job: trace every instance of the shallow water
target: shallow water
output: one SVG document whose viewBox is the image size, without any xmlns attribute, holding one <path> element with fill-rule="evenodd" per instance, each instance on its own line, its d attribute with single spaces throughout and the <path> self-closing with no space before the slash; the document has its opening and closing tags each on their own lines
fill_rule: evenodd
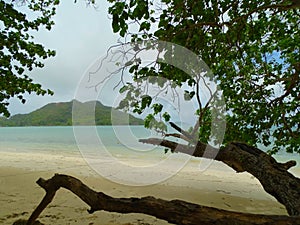
<svg viewBox="0 0 300 225">
<path fill-rule="evenodd" d="M 146 166 L 150 164 L 158 164 L 168 159 L 172 154 L 168 153 L 164 154 L 164 148 L 138 143 L 138 138 L 147 138 L 157 136 L 157 134 L 146 129 L 142 126 L 104 126 L 90 127 L 86 126 L 74 127 L 70 126 L 68 127 L 62 126 L 60 127 L 0 127 L 0 154 L 5 152 L 18 153 L 22 153 L 41 154 L 45 156 L 63 156 L 85 158 L 100 159 L 104 161 L 112 162 L 112 160 L 117 160 L 123 163 L 138 166 Z M 282 152 L 274 156 L 279 162 L 285 162 L 292 159 L 297 161 L 297 166 L 291 170 L 300 175 L 300 155 Z M 192 159 L 181 154 L 174 154 L 177 156 L 172 156 L 172 162 L 183 164 Z M 192 158 L 197 163 L 200 162 Z"/>
</svg>

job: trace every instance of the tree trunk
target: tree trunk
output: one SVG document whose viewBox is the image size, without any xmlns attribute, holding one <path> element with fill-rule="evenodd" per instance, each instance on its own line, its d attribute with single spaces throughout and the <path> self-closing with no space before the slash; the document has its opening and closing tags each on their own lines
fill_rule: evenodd
<svg viewBox="0 0 300 225">
<path fill-rule="evenodd" d="M 149 139 L 141 139 L 140 141 L 144 143 L 163 146 L 169 148 L 175 152 L 180 152 L 199 157 L 213 158 L 226 164 L 232 168 L 237 172 L 248 172 L 254 176 L 259 180 L 265 191 L 273 196 L 281 203 L 285 206 L 287 211 L 290 216 L 300 216 L 300 179 L 294 176 L 286 170 L 296 165 L 296 161 L 290 161 L 286 163 L 278 163 L 274 158 L 257 148 L 241 143 L 232 143 L 223 148 L 216 154 L 217 149 L 215 149 L 208 145 L 198 142 L 196 146 L 191 146 L 179 144 L 168 140 L 164 140 L 156 138 L 151 138 Z"/>
<path fill-rule="evenodd" d="M 91 213 L 100 210 L 123 213 L 142 213 L 154 216 L 172 223 L 185 225 L 198 224 L 206 225 L 215 224 L 215 225 L 254 224 L 300 225 L 300 217 L 295 217 L 271 215 L 260 215 L 234 212 L 208 207 L 198 205 L 179 200 L 168 201 L 152 197 L 134 198 L 114 198 L 103 193 L 94 191 L 77 179 L 66 175 L 57 174 L 47 181 L 41 178 L 36 182 L 47 192 L 45 196 L 37 208 L 32 214 L 27 222 L 27 225 L 33 225 L 36 219 L 52 200 L 57 190 L 61 187 L 65 188 L 71 191 L 79 197 L 92 208 L 87 212 Z"/>
</svg>

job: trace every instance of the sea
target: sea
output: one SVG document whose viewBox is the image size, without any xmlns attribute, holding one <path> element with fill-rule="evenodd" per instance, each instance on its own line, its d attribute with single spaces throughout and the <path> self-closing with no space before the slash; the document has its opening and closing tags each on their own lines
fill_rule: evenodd
<svg viewBox="0 0 300 225">
<path fill-rule="evenodd" d="M 125 155 L 129 152 L 123 151 L 125 146 L 133 146 L 134 149 L 139 146 L 143 149 L 142 145 L 138 141 L 139 138 L 146 138 L 150 136 L 151 132 L 142 126 L 131 126 L 125 130 L 125 126 L 98 126 L 94 127 L 86 126 L 80 126 L 76 127 L 70 126 L 49 126 L 41 127 L 38 126 L 34 127 L 0 127 L 0 151 L 32 152 L 58 154 L 76 154 L 80 152 L 79 145 L 95 143 L 96 146 L 98 140 L 108 151 Z M 89 135 L 95 137 L 95 140 L 87 139 Z"/>
<path fill-rule="evenodd" d="M 86 171 L 86 165 L 98 174 L 115 182 L 130 185 L 150 185 L 166 179 L 177 173 L 188 162 L 191 157 L 183 154 L 173 154 L 169 152 L 166 153 L 164 148 L 140 143 L 138 139 L 143 138 L 159 137 L 157 133 L 144 128 L 143 126 L 48 126 L 46 127 L 0 127 L 0 167 L 14 167 L 32 170 L 36 170 L 60 172 L 64 172 L 68 169 L 77 170 L 76 174 Z"/>
<path fill-rule="evenodd" d="M 129 155 L 134 152 L 139 152 L 144 153 L 155 149 L 144 144 L 139 143 L 139 139 L 144 138 L 159 137 L 159 134 L 143 127 L 143 126 L 78 126 L 47 126 L 43 127 L 36 126 L 32 127 L 0 127 L 0 151 L 34 152 L 63 153 L 67 154 L 78 153 L 80 144 L 87 144 L 85 137 L 95 135 L 94 140 L 88 139 L 89 143 L 99 144 L 104 146 L 112 153 L 123 155 Z M 292 153 L 280 152 L 274 157 L 280 161 L 284 160 L 293 159 L 298 161 L 300 158 L 300 154 Z M 151 155 L 155 157 L 155 154 L 162 155 L 157 151 L 152 151 Z M 133 152 L 127 151 L 129 150 L 133 150 Z"/>
<path fill-rule="evenodd" d="M 155 146 L 143 144 L 138 141 L 141 138 L 157 137 L 158 134 L 145 128 L 142 126 L 47 126 L 45 127 L 0 127 L 0 154 L 4 152 L 42 154 L 83 157 L 118 158 L 126 160 L 134 159 L 149 160 L 156 160 L 167 155 L 163 148 Z"/>
<path fill-rule="evenodd" d="M 74 167 L 79 166 L 79 159 L 84 160 L 94 170 L 106 177 L 111 176 L 115 168 L 114 181 L 121 183 L 128 182 L 131 184 L 138 180 L 139 184 L 150 184 L 158 180 L 162 180 L 172 175 L 180 170 L 189 162 L 199 163 L 196 158 L 188 156 L 184 154 L 173 154 L 169 151 L 166 153 L 164 148 L 140 143 L 139 139 L 144 138 L 159 137 L 157 133 L 149 130 L 141 126 L 50 126 L 46 127 L 0 127 L 0 166 L 15 166 L 26 167 L 34 169 L 40 168 L 49 169 L 53 165 L 51 163 L 55 162 L 57 167 L 61 168 L 65 166 L 70 167 L 70 161 L 73 161 Z M 297 161 L 297 174 L 300 170 L 300 155 L 281 152 L 274 156 L 279 162 L 285 162 L 292 159 Z M 157 180 L 143 180 L 143 173 L 146 178 L 148 173 Z M 120 177 L 119 174 L 131 174 L 130 177 Z M 211 163 L 206 163 L 202 168 L 207 169 Z M 132 171 L 137 175 L 132 175 Z M 137 179 L 139 175 L 142 179 Z M 142 173 L 136 173 L 138 171 Z"/>
</svg>

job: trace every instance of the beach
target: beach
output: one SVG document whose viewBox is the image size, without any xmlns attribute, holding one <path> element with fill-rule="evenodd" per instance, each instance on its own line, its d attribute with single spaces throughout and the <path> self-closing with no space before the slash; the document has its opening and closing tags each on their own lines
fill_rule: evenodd
<svg viewBox="0 0 300 225">
<path fill-rule="evenodd" d="M 0 223 L 4 225 L 10 225 L 18 219 L 27 219 L 44 196 L 44 190 L 35 183 L 40 177 L 47 179 L 52 177 L 55 173 L 59 173 L 71 175 L 79 179 L 93 189 L 115 197 L 135 197 L 152 196 L 168 200 L 179 199 L 203 205 L 235 211 L 253 213 L 287 215 L 284 207 L 263 190 L 257 179 L 247 173 L 237 173 L 230 168 L 218 162 L 213 162 L 205 171 L 199 171 L 199 159 L 192 158 L 183 169 L 170 178 L 156 184 L 144 186 L 129 186 L 115 183 L 92 170 L 79 153 L 71 155 L 42 153 L 2 151 L 0 161 Z M 42 223 L 63 225 L 67 224 L 90 225 L 117 224 L 168 224 L 167 222 L 147 215 L 133 213 L 125 215 L 117 213 L 98 211 L 92 214 L 87 213 L 88 206 L 72 193 L 61 188 L 57 193 L 53 201 L 38 218 Z M 299 177 L 299 167 L 292 171 Z"/>
</svg>

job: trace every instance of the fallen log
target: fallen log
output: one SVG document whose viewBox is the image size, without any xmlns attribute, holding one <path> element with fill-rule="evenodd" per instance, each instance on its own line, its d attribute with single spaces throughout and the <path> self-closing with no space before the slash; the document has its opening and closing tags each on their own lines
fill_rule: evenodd
<svg viewBox="0 0 300 225">
<path fill-rule="evenodd" d="M 56 193 L 61 187 L 69 190 L 90 206 L 89 213 L 93 213 L 96 211 L 103 210 L 111 212 L 126 213 L 141 213 L 153 216 L 167 221 L 171 223 L 183 225 L 197 225 L 195 224 L 209 225 L 213 224 L 218 225 L 230 225 L 237 224 L 241 225 L 252 224 L 259 225 L 263 224 L 292 225 L 300 225 L 300 217 L 294 217 L 281 215 L 264 215 L 235 212 L 194 204 L 179 200 L 168 201 L 152 197 L 132 198 L 115 198 L 105 194 L 102 192 L 97 192 L 91 189 L 79 180 L 71 176 L 60 174 L 55 174 L 53 177 L 47 180 L 41 178 L 36 182 L 40 186 L 47 192 L 41 202 L 32 214 L 27 222 L 27 225 L 33 225 L 35 221 L 41 213 L 53 199 Z"/>
</svg>

